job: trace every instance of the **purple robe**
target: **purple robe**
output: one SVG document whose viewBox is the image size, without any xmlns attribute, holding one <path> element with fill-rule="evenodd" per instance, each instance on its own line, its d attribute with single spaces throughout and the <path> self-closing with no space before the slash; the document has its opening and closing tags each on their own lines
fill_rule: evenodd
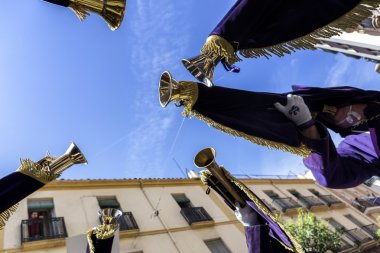
<svg viewBox="0 0 380 253">
<path fill-rule="evenodd" d="M 370 133 L 363 133 L 356 135 L 348 135 L 336 148 L 328 132 L 323 126 L 318 124 L 317 126 L 321 136 L 321 140 L 314 140 L 305 138 L 304 142 L 312 149 L 312 155 L 304 159 L 304 163 L 312 172 L 317 182 L 323 186 L 331 188 L 341 189 L 354 187 L 364 182 L 373 176 L 380 176 L 380 153 L 379 149 L 380 129 L 380 119 L 378 118 L 369 125 L 369 129 Z"/>
<path fill-rule="evenodd" d="M 329 115 L 323 109 L 325 105 L 333 106 L 337 108 L 354 104 L 367 104 L 374 101 L 380 101 L 380 92 L 348 87 L 323 88 L 294 86 L 292 94 L 302 96 L 311 111 L 317 114 L 316 119 L 322 136 L 322 140 L 317 141 L 304 138 L 301 132 L 294 123 L 289 120 L 281 113 L 272 107 L 275 102 L 286 103 L 286 93 L 282 94 L 245 91 L 214 86 L 211 89 L 202 85 L 198 85 L 198 97 L 189 114 L 207 122 L 218 129 L 233 135 L 245 138 L 257 144 L 280 149 L 298 154 L 304 143 L 309 149 L 309 156 L 311 148 L 312 155 L 305 160 L 305 165 L 312 170 L 318 182 L 322 185 L 333 188 L 344 188 L 356 186 L 373 176 L 380 176 L 379 147 L 379 118 L 372 120 L 365 124 L 359 129 L 344 129 L 336 125 Z M 346 137 L 345 141 L 336 149 L 324 126 Z M 357 130 L 364 131 L 358 134 Z M 274 144 L 266 142 L 271 140 Z M 370 131 L 370 135 L 364 132 Z"/>
<path fill-rule="evenodd" d="M 220 36 L 227 40 L 234 46 L 236 50 L 254 48 L 263 48 L 290 41 L 309 34 L 320 28 L 325 26 L 349 12 L 361 2 L 358 0 L 327 0 L 311 1 L 295 0 L 291 1 L 279 0 L 267 0 L 263 1 L 253 0 L 238 0 L 230 10 L 213 30 L 210 34 Z M 368 15 L 361 18 L 364 19 L 372 14 L 368 11 Z"/>
<path fill-rule="evenodd" d="M 231 185 L 245 201 L 248 206 L 253 210 L 256 215 L 254 226 L 245 228 L 248 251 L 250 253 L 286 253 L 291 252 L 304 253 L 302 247 L 284 226 L 278 221 L 276 217 L 261 199 L 246 186 L 240 182 L 231 175 L 223 168 L 221 168 L 225 173 L 226 177 L 231 180 Z M 207 184 L 219 194 L 225 201 L 228 206 L 233 210 L 235 210 L 235 206 L 231 205 L 230 202 L 235 202 L 233 197 L 214 176 L 207 179 Z"/>
</svg>

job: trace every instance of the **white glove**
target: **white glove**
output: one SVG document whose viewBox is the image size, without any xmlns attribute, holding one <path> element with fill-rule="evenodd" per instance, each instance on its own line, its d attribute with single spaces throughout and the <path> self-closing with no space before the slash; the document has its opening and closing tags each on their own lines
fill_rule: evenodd
<svg viewBox="0 0 380 253">
<path fill-rule="evenodd" d="M 236 202 L 236 207 L 235 214 L 237 219 L 245 226 L 252 226 L 257 225 L 257 215 L 255 211 L 248 205 L 247 205 L 243 208 L 237 203 Z"/>
<path fill-rule="evenodd" d="M 287 104 L 284 106 L 279 103 L 278 102 L 274 104 L 274 106 L 277 110 L 281 112 L 298 126 L 299 126 L 313 119 L 312 118 L 310 111 L 308 107 L 305 103 L 302 97 L 296 95 L 288 94 L 287 97 Z"/>
</svg>

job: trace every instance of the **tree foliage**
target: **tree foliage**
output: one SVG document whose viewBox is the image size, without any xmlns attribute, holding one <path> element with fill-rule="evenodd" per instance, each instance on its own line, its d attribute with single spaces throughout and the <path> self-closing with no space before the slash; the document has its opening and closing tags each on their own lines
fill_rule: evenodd
<svg viewBox="0 0 380 253">
<path fill-rule="evenodd" d="M 303 247 L 307 251 L 312 251 L 320 253 L 332 252 L 336 252 L 339 250 L 341 243 L 341 231 L 334 231 L 329 228 L 327 224 L 313 214 L 300 209 L 298 212 L 298 216 L 296 221 L 290 221 L 285 223 L 287 228 Z"/>
</svg>

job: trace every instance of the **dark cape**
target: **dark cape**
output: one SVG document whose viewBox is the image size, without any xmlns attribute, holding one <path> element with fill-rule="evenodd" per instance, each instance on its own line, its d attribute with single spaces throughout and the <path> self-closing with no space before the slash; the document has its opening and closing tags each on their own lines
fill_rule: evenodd
<svg viewBox="0 0 380 253">
<path fill-rule="evenodd" d="M 0 180 L 0 230 L 5 226 L 5 222 L 9 219 L 10 215 L 16 210 L 18 202 L 19 202 L 31 194 L 46 185 L 40 181 L 39 181 L 34 178 L 19 172 L 15 172 L 6 176 Z"/>
<path fill-rule="evenodd" d="M 344 29 L 357 26 L 365 19 L 372 15 L 372 10 L 376 9 L 379 5 L 380 1 L 376 0 L 326 0 L 310 1 L 296 0 L 292 1 L 282 0 L 268 0 L 264 1 L 252 0 L 237 0 L 234 5 L 213 30 L 210 34 L 219 36 L 231 43 L 235 50 L 240 52 L 244 57 L 269 57 L 271 53 L 280 56 L 290 53 L 298 49 L 307 49 L 314 48 L 314 45 L 318 43 L 320 38 L 327 38 L 338 34 Z"/>
<path fill-rule="evenodd" d="M 112 246 L 114 238 L 114 236 L 111 237 L 106 239 L 98 239 L 95 234 L 92 234 L 91 236 L 91 240 L 94 247 L 94 253 L 111 253 L 112 251 Z M 90 247 L 88 244 L 87 248 L 86 253 L 91 253 Z"/>
<path fill-rule="evenodd" d="M 273 105 L 276 101 L 286 105 L 286 97 L 288 93 L 281 94 L 260 92 L 255 92 L 219 87 L 215 86 L 210 89 L 201 84 L 198 84 L 198 93 L 191 109 L 186 108 L 185 115 L 194 116 L 208 123 L 209 125 L 234 136 L 242 137 L 256 144 L 289 152 L 306 157 L 311 154 L 311 150 L 302 143 L 302 136 L 296 125 L 275 109 Z M 294 91 L 289 93 L 302 96 L 309 107 L 312 113 L 317 114 L 316 119 L 331 129 L 339 133 L 343 136 L 357 133 L 357 129 L 344 129 L 335 125 L 327 113 L 323 112 L 325 105 L 340 107 L 357 103 L 367 103 L 371 101 L 380 101 L 380 92 L 376 91 L 368 91 L 350 87 L 323 88 L 294 86 Z M 360 127 L 360 131 L 368 131 L 368 127 L 364 124 Z"/>
<path fill-rule="evenodd" d="M 251 207 L 258 217 L 255 224 L 251 227 L 246 227 L 245 229 L 247 240 L 247 245 L 250 253 L 286 253 L 291 252 L 302 253 L 306 252 L 289 231 L 285 227 L 282 223 L 278 215 L 272 212 L 268 206 L 246 186 L 227 172 L 222 166 L 221 168 L 233 187 L 241 197 L 245 200 L 246 204 Z M 202 182 L 212 188 L 216 193 L 222 197 L 227 205 L 233 210 L 236 208 L 230 203 L 234 198 L 212 174 L 210 171 L 206 170 L 201 172 L 201 178 Z"/>
</svg>

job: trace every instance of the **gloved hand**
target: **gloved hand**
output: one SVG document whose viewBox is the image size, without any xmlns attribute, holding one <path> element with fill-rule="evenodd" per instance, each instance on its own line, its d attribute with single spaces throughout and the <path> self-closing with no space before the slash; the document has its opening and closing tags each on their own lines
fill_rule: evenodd
<svg viewBox="0 0 380 253">
<path fill-rule="evenodd" d="M 300 126 L 312 120 L 312 117 L 310 111 L 308 107 L 305 103 L 302 97 L 296 95 L 288 94 L 287 97 L 287 104 L 284 106 L 279 103 L 278 102 L 274 104 L 274 106 L 277 110 L 281 112 L 298 126 Z"/>
<path fill-rule="evenodd" d="M 237 219 L 245 226 L 252 226 L 257 225 L 258 221 L 257 220 L 258 218 L 256 212 L 248 205 L 247 205 L 243 208 L 237 203 L 236 202 L 236 207 L 235 214 Z"/>
</svg>

